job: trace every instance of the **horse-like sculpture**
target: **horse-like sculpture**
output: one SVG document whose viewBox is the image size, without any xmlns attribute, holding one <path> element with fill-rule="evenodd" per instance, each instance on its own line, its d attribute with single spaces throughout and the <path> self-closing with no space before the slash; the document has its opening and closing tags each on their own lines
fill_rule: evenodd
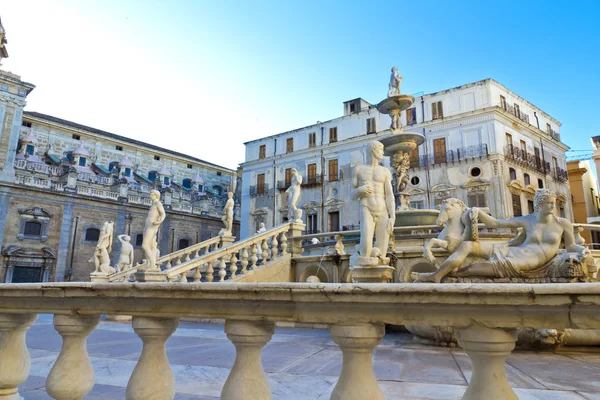
<svg viewBox="0 0 600 400">
<path fill-rule="evenodd" d="M 444 227 L 438 236 L 428 241 L 424 247 L 423 257 L 435 265 L 436 260 L 432 253 L 432 248 L 443 248 L 452 254 L 462 242 L 477 240 L 478 238 L 477 220 L 476 215 L 472 215 L 471 211 L 462 200 L 454 198 L 443 199 L 439 215 L 436 221 L 436 225 Z"/>
</svg>

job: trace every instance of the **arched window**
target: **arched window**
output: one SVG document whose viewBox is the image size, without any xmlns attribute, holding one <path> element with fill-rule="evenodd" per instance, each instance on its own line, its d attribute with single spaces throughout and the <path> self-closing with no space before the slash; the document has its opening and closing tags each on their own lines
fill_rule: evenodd
<svg viewBox="0 0 600 400">
<path fill-rule="evenodd" d="M 135 240 L 135 246 L 141 246 L 143 242 L 143 234 L 137 234 Z"/>
<path fill-rule="evenodd" d="M 539 189 L 543 189 L 544 188 L 544 184 L 542 179 L 538 179 L 538 187 Z"/>
<path fill-rule="evenodd" d="M 83 239 L 87 242 L 97 242 L 99 238 L 100 234 L 100 230 L 96 228 L 87 228 L 85 234 L 85 239 Z"/>
<path fill-rule="evenodd" d="M 187 189 L 191 189 L 192 185 L 192 183 L 191 179 L 183 179 L 182 183 L 182 187 Z"/>
<path fill-rule="evenodd" d="M 517 179 L 516 178 L 516 170 L 513 168 L 509 168 L 510 179 L 513 180 Z"/>
<path fill-rule="evenodd" d="M 118 173 L 119 170 L 119 168 L 118 166 L 119 162 L 118 161 L 114 161 L 109 164 L 109 171 L 113 171 L 111 170 L 116 169 Z"/>
<path fill-rule="evenodd" d="M 27 221 L 26 223 L 25 221 L 24 231 L 24 235 L 28 237 L 40 237 L 41 235 L 42 226 L 40 222 L 34 221 Z"/>
<path fill-rule="evenodd" d="M 213 191 L 217 196 L 221 196 L 222 194 L 222 188 L 219 186 L 215 186 L 217 185 L 213 186 Z"/>
<path fill-rule="evenodd" d="M 524 184 L 527 186 L 531 184 L 530 182 L 530 178 L 529 174 L 525 173 L 524 174 Z"/>
<path fill-rule="evenodd" d="M 190 246 L 190 241 L 191 240 L 183 238 L 185 239 L 179 239 L 178 247 L 178 251 L 179 250 L 186 248 Z"/>
<path fill-rule="evenodd" d="M 154 183 L 157 177 L 157 171 L 149 171 L 148 174 L 148 179 L 152 182 Z"/>
</svg>

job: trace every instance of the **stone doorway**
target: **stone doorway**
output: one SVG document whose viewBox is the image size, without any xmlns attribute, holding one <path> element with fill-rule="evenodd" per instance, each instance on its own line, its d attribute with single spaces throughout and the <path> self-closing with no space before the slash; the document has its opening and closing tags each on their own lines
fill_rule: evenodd
<svg viewBox="0 0 600 400">
<path fill-rule="evenodd" d="M 32 248 L 25 248 L 18 245 L 9 245 L 4 249 L 2 253 L 6 267 L 5 283 L 49 282 L 52 271 L 56 263 L 56 252 L 47 246 L 40 249 Z"/>
</svg>

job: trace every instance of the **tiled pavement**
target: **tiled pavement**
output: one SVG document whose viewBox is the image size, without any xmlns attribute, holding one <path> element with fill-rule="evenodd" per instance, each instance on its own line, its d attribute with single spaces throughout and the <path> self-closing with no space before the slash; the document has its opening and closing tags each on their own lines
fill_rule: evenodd
<svg viewBox="0 0 600 400">
<path fill-rule="evenodd" d="M 430 347 L 413 343 L 409 334 L 389 332 L 374 352 L 374 370 L 387 399 L 460 399 L 471 376 L 471 362 L 462 350 Z M 277 328 L 272 340 L 265 347 L 261 357 L 270 383 L 274 399 L 297 400 L 328 399 L 341 370 L 341 351 L 331 340 L 327 330 Z M 520 399 L 600 400 L 600 353 L 564 352 L 559 354 L 516 351 L 508 359 L 507 374 Z M 235 358 L 235 348 L 224 334 L 222 325 L 183 322 L 167 343 L 167 353 L 176 378 L 178 400 L 217 399 Z M 96 374 L 96 386 L 85 399 L 124 399 L 127 382 L 141 351 L 141 340 L 133 333 L 130 323 L 102 322 L 88 339 L 88 348 Z M 32 361 L 30 378 L 19 388 L 25 400 L 51 399 L 44 389 L 44 381 L 60 350 L 61 339 L 52 326 L 51 316 L 44 315 L 28 330 L 27 341 Z"/>
</svg>

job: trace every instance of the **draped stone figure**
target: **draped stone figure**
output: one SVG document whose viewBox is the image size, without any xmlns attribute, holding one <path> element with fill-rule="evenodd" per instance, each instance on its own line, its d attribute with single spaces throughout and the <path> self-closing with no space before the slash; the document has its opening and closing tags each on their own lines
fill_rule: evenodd
<svg viewBox="0 0 600 400">
<path fill-rule="evenodd" d="M 157 242 L 157 235 L 159 228 L 166 216 L 162 203 L 160 201 L 160 192 L 153 190 L 150 193 L 150 198 L 153 203 L 149 210 L 144 229 L 142 246 L 146 260 L 146 264 L 139 269 L 149 271 L 156 271 L 160 269 L 156 265 L 158 243 Z"/>
</svg>

